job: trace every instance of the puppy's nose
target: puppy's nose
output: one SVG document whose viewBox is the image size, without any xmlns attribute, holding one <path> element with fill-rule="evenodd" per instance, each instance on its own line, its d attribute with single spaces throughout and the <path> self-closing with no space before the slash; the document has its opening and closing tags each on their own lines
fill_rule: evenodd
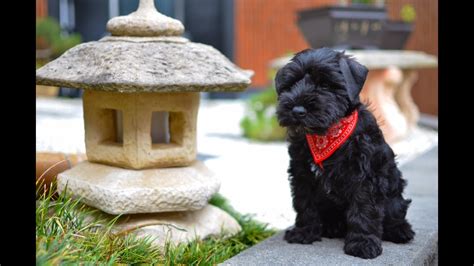
<svg viewBox="0 0 474 266">
<path fill-rule="evenodd" d="M 306 113 L 306 109 L 302 106 L 295 106 L 294 108 L 293 106 L 292 112 L 294 115 L 301 118 L 305 116 L 307 112 Z"/>
</svg>

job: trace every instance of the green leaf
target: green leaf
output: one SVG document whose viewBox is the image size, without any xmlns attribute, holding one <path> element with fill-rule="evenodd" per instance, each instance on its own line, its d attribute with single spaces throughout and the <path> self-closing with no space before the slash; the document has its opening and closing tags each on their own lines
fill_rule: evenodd
<svg viewBox="0 0 474 266">
<path fill-rule="evenodd" d="M 416 13 L 415 9 L 412 5 L 408 4 L 404 4 L 406 5 L 403 5 L 401 10 L 400 13 L 401 17 L 404 22 L 409 23 L 413 22 L 416 18 Z"/>
</svg>

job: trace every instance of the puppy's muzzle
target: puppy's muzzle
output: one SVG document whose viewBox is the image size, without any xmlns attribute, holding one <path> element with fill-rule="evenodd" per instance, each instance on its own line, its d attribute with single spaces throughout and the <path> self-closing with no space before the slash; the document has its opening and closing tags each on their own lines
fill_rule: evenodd
<svg viewBox="0 0 474 266">
<path fill-rule="evenodd" d="M 306 116 L 307 112 L 305 108 L 302 106 L 295 106 L 294 108 L 293 106 L 292 112 L 294 116 L 298 118 L 302 118 Z"/>
</svg>

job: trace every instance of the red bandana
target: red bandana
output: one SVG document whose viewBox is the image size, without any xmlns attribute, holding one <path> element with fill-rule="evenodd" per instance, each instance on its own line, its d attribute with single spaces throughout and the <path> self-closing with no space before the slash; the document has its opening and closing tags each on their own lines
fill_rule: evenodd
<svg viewBox="0 0 474 266">
<path fill-rule="evenodd" d="M 336 123 L 329 128 L 326 135 L 321 136 L 316 134 L 306 134 L 307 141 L 309 146 L 315 163 L 319 165 L 323 170 L 322 162 L 331 156 L 349 137 L 352 133 L 356 126 L 358 118 L 358 112 L 356 109 L 352 114 L 348 116 L 343 118 L 337 123 Z"/>
</svg>

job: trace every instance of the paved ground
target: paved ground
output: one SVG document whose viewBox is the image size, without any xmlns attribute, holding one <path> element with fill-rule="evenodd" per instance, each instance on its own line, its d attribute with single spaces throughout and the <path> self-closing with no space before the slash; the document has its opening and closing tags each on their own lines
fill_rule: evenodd
<svg viewBox="0 0 474 266">
<path fill-rule="evenodd" d="M 223 265 L 436 265 L 438 241 L 438 188 L 437 183 L 438 148 L 433 148 L 428 152 L 412 161 L 406 163 L 401 169 L 409 183 L 406 195 L 413 200 L 408 212 L 408 218 L 417 234 L 413 242 L 406 244 L 396 244 L 388 242 L 383 242 L 383 252 L 381 256 L 371 260 L 367 260 L 345 255 L 343 251 L 343 239 L 324 239 L 311 245 L 288 244 L 284 241 L 282 232 L 224 262 Z"/>
<path fill-rule="evenodd" d="M 198 159 L 202 160 L 222 181 L 220 193 L 229 199 L 235 209 L 243 213 L 250 213 L 255 214 L 256 219 L 268 223 L 273 227 L 282 229 L 294 224 L 294 212 L 291 205 L 291 197 L 287 179 L 288 156 L 285 142 L 265 143 L 255 142 L 242 138 L 239 123 L 245 112 L 244 103 L 239 100 L 223 100 L 215 101 L 203 100 L 199 111 L 198 124 Z M 84 131 L 81 100 L 37 98 L 37 151 L 57 151 L 69 153 L 85 153 L 84 140 Z M 399 164 L 404 165 L 437 144 L 438 139 L 436 131 L 425 129 L 416 129 L 411 136 L 402 142 L 394 144 L 393 148 L 398 157 Z"/>
</svg>

